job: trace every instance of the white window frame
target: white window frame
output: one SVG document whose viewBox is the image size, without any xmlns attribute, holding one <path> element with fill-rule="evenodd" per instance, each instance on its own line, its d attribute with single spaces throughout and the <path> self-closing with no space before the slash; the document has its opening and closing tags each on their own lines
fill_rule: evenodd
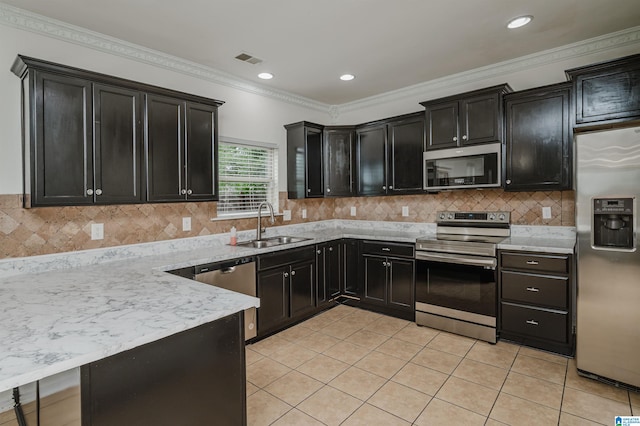
<svg viewBox="0 0 640 426">
<path fill-rule="evenodd" d="M 219 144 L 242 145 L 255 148 L 263 148 L 272 150 L 272 175 L 271 179 L 255 179 L 249 180 L 234 176 L 232 177 L 224 178 L 223 169 L 222 165 L 218 163 L 219 194 L 219 198 L 222 199 L 222 192 L 220 189 L 223 181 L 236 182 L 271 182 L 271 192 L 267 200 L 273 205 L 274 213 L 279 213 L 279 199 L 278 176 L 278 145 L 272 143 L 246 140 L 227 137 L 219 137 Z M 217 218 L 213 219 L 223 220 L 237 218 L 248 218 L 257 217 L 257 205 L 255 210 L 245 211 L 225 212 L 217 211 Z M 222 204 L 218 200 L 218 208 Z"/>
</svg>

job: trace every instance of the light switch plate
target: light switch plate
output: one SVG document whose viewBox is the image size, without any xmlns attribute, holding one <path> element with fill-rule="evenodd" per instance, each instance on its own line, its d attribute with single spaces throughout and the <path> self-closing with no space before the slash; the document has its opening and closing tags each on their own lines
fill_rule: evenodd
<svg viewBox="0 0 640 426">
<path fill-rule="evenodd" d="M 356 207 L 354 206 L 353 205 L 350 209 L 350 215 L 352 216 L 356 216 Z"/>
<path fill-rule="evenodd" d="M 551 219 L 552 217 L 551 211 L 551 207 L 542 207 L 542 215 L 543 219 Z"/>
<path fill-rule="evenodd" d="M 303 219 L 306 219 L 307 217 L 307 211 L 306 209 L 302 209 L 301 211 L 301 215 Z"/>
<path fill-rule="evenodd" d="M 402 209 L 402 216 L 404 217 L 408 217 L 409 215 L 409 210 L 408 206 L 403 206 Z"/>
<path fill-rule="evenodd" d="M 104 239 L 104 224 L 100 223 L 95 223 L 91 224 L 91 239 L 94 240 L 100 240 Z"/>
<path fill-rule="evenodd" d="M 291 210 L 283 210 L 283 221 L 290 221 L 291 219 Z"/>
<path fill-rule="evenodd" d="M 182 227 L 183 231 L 191 231 L 191 217 L 183 217 L 182 220 Z"/>
</svg>

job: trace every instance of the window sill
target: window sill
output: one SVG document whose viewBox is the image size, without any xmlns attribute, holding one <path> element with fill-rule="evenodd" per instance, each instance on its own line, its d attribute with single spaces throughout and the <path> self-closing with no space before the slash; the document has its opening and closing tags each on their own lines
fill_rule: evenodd
<svg viewBox="0 0 640 426">
<path fill-rule="evenodd" d="M 210 219 L 211 222 L 230 220 L 241 219 L 257 219 L 258 215 L 256 212 L 252 213 L 228 214 L 226 215 L 220 216 Z M 265 211 L 262 216 L 262 218 L 268 217 L 270 215 Z M 274 214 L 275 217 L 284 216 L 279 212 Z"/>
</svg>

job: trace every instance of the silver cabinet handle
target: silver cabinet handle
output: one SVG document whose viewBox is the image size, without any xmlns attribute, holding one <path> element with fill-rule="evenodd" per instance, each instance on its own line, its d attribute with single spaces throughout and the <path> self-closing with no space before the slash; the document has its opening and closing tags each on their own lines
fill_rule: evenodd
<svg viewBox="0 0 640 426">
<path fill-rule="evenodd" d="M 505 183 L 508 185 L 511 184 L 512 181 L 509 179 L 507 179 Z"/>
<path fill-rule="evenodd" d="M 385 190 L 386 190 L 386 186 L 382 186 L 382 189 Z"/>
<path fill-rule="evenodd" d="M 308 193 L 311 193 L 311 189 L 309 187 L 307 190 Z"/>
<path fill-rule="evenodd" d="M 102 190 L 100 189 L 96 189 L 95 192 L 96 195 L 98 196 L 102 195 Z"/>
<path fill-rule="evenodd" d="M 539 289 L 534 287 L 527 287 L 526 290 L 532 292 L 539 292 Z"/>
<path fill-rule="evenodd" d="M 291 271 L 291 276 L 295 276 L 296 275 L 296 271 L 294 270 Z"/>
<path fill-rule="evenodd" d="M 383 251 L 388 252 L 392 251 L 391 250 L 391 249 L 387 247 L 384 247 L 380 249 Z"/>
<path fill-rule="evenodd" d="M 387 266 L 387 262 L 385 261 L 382 262 L 383 267 L 386 267 Z"/>
<path fill-rule="evenodd" d="M 330 191 L 330 188 L 327 188 L 327 192 L 330 193 L 331 189 Z"/>
<path fill-rule="evenodd" d="M 182 195 L 185 195 L 187 193 L 186 189 L 182 189 L 181 192 Z"/>
<path fill-rule="evenodd" d="M 319 255 L 322 254 L 322 250 L 317 250 L 317 254 Z"/>
<path fill-rule="evenodd" d="M 284 272 L 283 276 L 285 277 L 283 278 L 288 278 L 289 277 L 289 273 L 285 272 Z"/>
<path fill-rule="evenodd" d="M 333 251 L 333 247 L 329 247 L 329 251 L 332 252 Z"/>
<path fill-rule="evenodd" d="M 463 135 L 462 138 L 463 140 L 467 140 L 467 135 Z"/>
<path fill-rule="evenodd" d="M 527 320 L 526 323 L 532 325 L 536 326 L 540 324 L 537 321 L 533 320 Z"/>
<path fill-rule="evenodd" d="M 190 195 L 194 192 L 190 189 L 188 189 L 187 192 L 188 195 Z"/>
<path fill-rule="evenodd" d="M 526 262 L 529 265 L 538 265 L 539 263 L 538 261 L 530 260 Z"/>
<path fill-rule="evenodd" d="M 86 195 L 93 195 L 94 192 L 93 189 L 87 189 L 86 193 L 88 194 Z"/>
<path fill-rule="evenodd" d="M 393 186 L 390 185 L 389 188 L 391 191 L 393 188 Z"/>
<path fill-rule="evenodd" d="M 458 139 L 457 136 L 454 136 L 453 139 L 454 142 L 457 142 Z"/>
</svg>

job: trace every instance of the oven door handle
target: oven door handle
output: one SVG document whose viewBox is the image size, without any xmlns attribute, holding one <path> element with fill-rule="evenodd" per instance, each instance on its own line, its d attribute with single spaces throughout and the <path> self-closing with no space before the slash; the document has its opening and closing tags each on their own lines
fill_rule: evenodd
<svg viewBox="0 0 640 426">
<path fill-rule="evenodd" d="M 486 267 L 493 269 L 495 269 L 497 265 L 497 261 L 495 258 L 483 257 L 468 256 L 456 254 L 441 254 L 416 251 L 416 255 L 415 256 L 416 260 L 421 260 L 455 264 L 460 264 L 473 266 Z"/>
</svg>

